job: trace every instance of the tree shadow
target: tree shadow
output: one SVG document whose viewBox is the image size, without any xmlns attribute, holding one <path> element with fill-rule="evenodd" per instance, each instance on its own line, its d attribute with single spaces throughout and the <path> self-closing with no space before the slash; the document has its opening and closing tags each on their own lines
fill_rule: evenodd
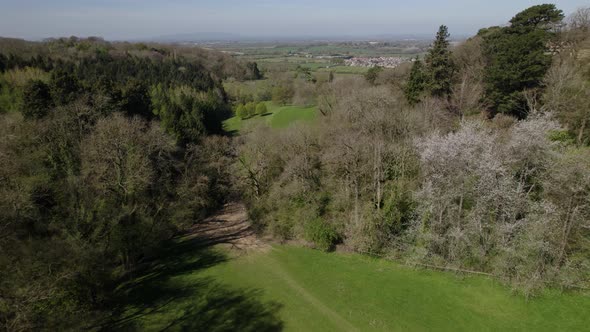
<svg viewBox="0 0 590 332">
<path fill-rule="evenodd" d="M 229 137 L 234 137 L 238 135 L 239 133 L 239 131 L 237 130 L 224 130 L 223 134 Z"/>
<path fill-rule="evenodd" d="M 143 266 L 134 279 L 123 284 L 117 289 L 111 317 L 97 328 L 102 331 L 281 331 L 284 323 L 277 317 L 282 305 L 275 302 L 265 302 L 261 300 L 262 291 L 257 289 L 229 287 L 209 277 L 203 276 L 198 272 L 227 261 L 228 257 L 210 245 L 222 242 L 226 239 L 217 239 L 206 241 L 199 237 L 190 237 L 175 241 L 166 246 L 159 258 Z"/>
</svg>

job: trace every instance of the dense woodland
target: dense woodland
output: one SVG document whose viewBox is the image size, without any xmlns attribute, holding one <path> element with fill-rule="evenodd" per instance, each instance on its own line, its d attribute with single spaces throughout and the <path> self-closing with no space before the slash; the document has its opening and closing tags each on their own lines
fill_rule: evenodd
<svg viewBox="0 0 590 332">
<path fill-rule="evenodd" d="M 226 201 L 241 199 L 247 203 L 255 230 L 278 240 L 303 241 L 325 251 L 339 245 L 358 252 L 382 255 L 410 264 L 426 264 L 491 273 L 528 296 L 545 287 L 576 288 L 590 285 L 590 7 L 567 16 L 552 5 L 539 5 L 517 13 L 507 26 L 486 28 L 457 47 L 450 48 L 448 29 L 442 25 L 426 56 L 394 70 L 371 69 L 365 77 L 322 75 L 303 68 L 288 72 L 260 72 L 255 63 L 242 63 L 223 53 L 172 46 L 106 42 L 99 38 L 66 38 L 36 42 L 0 39 L 0 328 L 7 330 L 65 330 L 100 329 L 112 315 L 117 303 L 114 290 L 156 256 L 163 243 L 194 225 Z M 297 124 L 281 131 L 262 126 L 247 127 L 236 137 L 223 132 L 222 121 L 235 113 L 243 118 L 267 113 L 264 100 L 278 104 L 317 105 L 321 116 L 314 124 Z M 255 81 L 260 83 L 255 90 L 224 88 L 223 82 Z"/>
<path fill-rule="evenodd" d="M 87 328 L 98 322 L 116 305 L 112 293 L 117 284 L 141 268 L 141 263 L 153 255 L 161 243 L 201 219 L 231 196 L 226 164 L 232 162 L 229 138 L 212 135 L 221 133 L 221 121 L 232 111 L 220 81 L 228 75 L 245 79 L 252 68 L 221 54 L 179 49 L 149 48 L 144 45 L 113 45 L 98 39 L 69 38 L 38 43 L 9 40 L 1 40 L 0 108 L 1 112 L 0 184 L 0 322 L 5 330 L 47 329 L 54 330 Z"/>
</svg>

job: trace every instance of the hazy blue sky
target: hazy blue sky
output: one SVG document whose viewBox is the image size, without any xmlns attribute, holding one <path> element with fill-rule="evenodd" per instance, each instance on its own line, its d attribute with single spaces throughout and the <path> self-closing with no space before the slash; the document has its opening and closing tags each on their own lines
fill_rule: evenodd
<svg viewBox="0 0 590 332">
<path fill-rule="evenodd" d="M 451 34 L 473 34 L 481 27 L 503 24 L 519 11 L 530 6 L 548 1 L 515 0 L 315 0 L 99 0 L 0 0 L 0 36 L 35 38 L 76 35 L 81 36 L 94 35 L 112 39 L 140 38 L 181 33 L 210 32 L 223 32 L 251 36 L 310 36 L 404 34 L 433 34 L 440 24 L 448 24 Z M 567 14 L 579 7 L 590 4 L 588 0 L 561 0 L 553 2 Z"/>
</svg>

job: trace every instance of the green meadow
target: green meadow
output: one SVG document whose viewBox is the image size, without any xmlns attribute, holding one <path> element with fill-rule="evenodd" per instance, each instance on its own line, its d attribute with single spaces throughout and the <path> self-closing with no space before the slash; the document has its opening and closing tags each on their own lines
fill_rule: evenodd
<svg viewBox="0 0 590 332">
<path fill-rule="evenodd" d="M 240 254 L 217 247 L 200 247 L 194 239 L 186 238 L 174 243 L 161 259 L 148 268 L 146 273 L 120 288 L 119 294 L 124 304 L 117 319 L 111 329 L 136 329 L 148 331 L 276 331 L 280 330 L 289 331 L 582 331 L 589 326 L 590 297 L 582 294 L 561 293 L 550 289 L 539 296 L 528 300 L 487 277 L 461 277 L 450 273 L 409 268 L 396 263 L 355 254 L 327 253 L 306 248 L 276 245 L 264 250 Z"/>
<path fill-rule="evenodd" d="M 272 128 L 285 128 L 298 121 L 311 122 L 316 118 L 318 114 L 317 107 L 313 106 L 307 107 L 295 106 L 291 105 L 287 106 L 280 106 L 276 105 L 271 102 L 267 102 L 268 113 L 263 115 L 256 115 L 246 119 L 242 119 L 236 116 L 233 117 L 224 121 L 224 131 L 236 133 L 240 131 L 245 126 L 249 125 L 264 124 Z"/>
</svg>

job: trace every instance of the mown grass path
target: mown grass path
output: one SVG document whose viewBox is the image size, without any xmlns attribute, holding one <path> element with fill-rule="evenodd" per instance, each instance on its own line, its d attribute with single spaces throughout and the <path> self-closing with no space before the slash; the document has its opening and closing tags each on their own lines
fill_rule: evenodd
<svg viewBox="0 0 590 332">
<path fill-rule="evenodd" d="M 271 259 L 269 262 L 268 266 L 271 267 L 271 272 L 277 276 L 311 306 L 312 310 L 317 310 L 325 319 L 329 319 L 340 331 L 360 331 L 338 313 L 330 308 L 330 306 L 319 300 L 312 294 L 303 287 L 283 269 L 278 261 Z"/>
</svg>

